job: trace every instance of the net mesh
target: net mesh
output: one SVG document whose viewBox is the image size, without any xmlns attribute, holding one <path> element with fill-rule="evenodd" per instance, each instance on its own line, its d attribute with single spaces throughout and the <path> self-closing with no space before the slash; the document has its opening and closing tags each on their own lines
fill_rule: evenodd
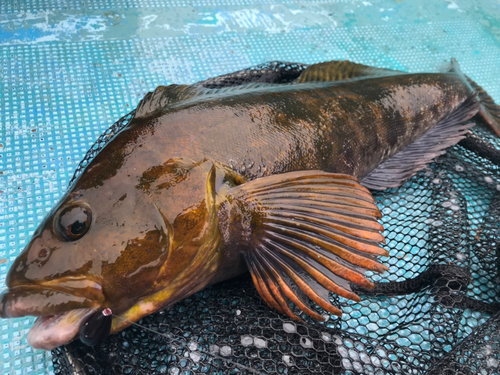
<svg viewBox="0 0 500 375">
<path fill-rule="evenodd" d="M 144 318 L 135 325 L 109 338 L 100 346 L 88 347 L 76 341 L 53 351 L 54 372 L 61 375 L 76 374 L 312 374 L 500 374 L 500 302 L 498 296 L 500 239 L 500 141 L 479 123 L 467 138 L 399 188 L 373 194 L 384 216 L 382 220 L 390 256 L 381 260 L 391 269 L 382 275 L 371 275 L 377 286 L 372 292 L 352 286 L 363 299 L 358 303 L 330 294 L 331 302 L 343 310 L 343 317 L 338 319 L 312 303 L 311 307 L 328 319 L 323 324 L 303 314 L 304 323 L 295 321 L 269 308 L 258 295 L 248 275 L 212 286 L 162 311 Z M 204 81 L 197 84 L 209 88 L 221 88 L 253 82 L 286 83 L 294 81 L 306 65 L 274 62 Z M 89 151 L 75 173 L 74 180 L 91 160 L 134 117 L 132 111 L 108 129 Z"/>
</svg>

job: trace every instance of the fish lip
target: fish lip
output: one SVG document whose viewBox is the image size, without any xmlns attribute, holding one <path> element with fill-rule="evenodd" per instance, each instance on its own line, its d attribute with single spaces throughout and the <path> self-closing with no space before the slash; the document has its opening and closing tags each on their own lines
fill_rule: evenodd
<svg viewBox="0 0 500 375">
<path fill-rule="evenodd" d="M 81 326 L 90 315 L 95 313 L 95 309 L 77 309 L 54 315 L 42 316 L 38 317 L 29 331 L 27 337 L 28 342 L 34 349 L 52 350 L 59 346 L 64 345 L 77 338 Z M 64 324 L 64 320 L 72 314 L 77 316 L 73 324 Z"/>
<path fill-rule="evenodd" d="M 96 308 L 101 307 L 105 299 L 101 285 L 94 282 L 90 282 L 86 279 L 65 278 L 57 281 L 44 282 L 36 284 L 23 284 L 12 286 L 0 295 L 0 318 L 11 318 L 29 316 L 41 316 L 54 315 L 81 308 Z M 80 281 L 84 283 L 82 288 L 76 288 L 70 286 Z M 48 303 L 47 298 L 51 298 L 52 302 Z"/>
</svg>

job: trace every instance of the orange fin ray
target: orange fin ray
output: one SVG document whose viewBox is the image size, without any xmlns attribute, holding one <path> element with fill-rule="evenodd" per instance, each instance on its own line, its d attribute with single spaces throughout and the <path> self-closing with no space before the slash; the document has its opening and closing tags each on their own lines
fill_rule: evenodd
<svg viewBox="0 0 500 375">
<path fill-rule="evenodd" d="M 328 292 L 356 301 L 361 299 L 351 290 L 350 281 L 370 290 L 374 284 L 364 276 L 366 271 L 383 272 L 388 268 L 377 261 L 377 256 L 389 254 L 379 244 L 385 242 L 382 225 L 376 220 L 382 216 L 370 192 L 351 176 L 315 171 L 302 171 L 260 178 L 229 189 L 228 199 L 222 206 L 226 213 L 221 216 L 229 218 L 232 227 L 225 231 L 226 244 L 242 247 L 255 284 L 263 299 L 272 307 L 294 318 L 299 319 L 289 308 L 288 301 L 292 302 L 305 313 L 317 319 L 321 316 L 309 308 L 296 292 L 300 290 L 321 307 L 333 314 L 340 315 L 340 310 L 329 303 Z"/>
</svg>

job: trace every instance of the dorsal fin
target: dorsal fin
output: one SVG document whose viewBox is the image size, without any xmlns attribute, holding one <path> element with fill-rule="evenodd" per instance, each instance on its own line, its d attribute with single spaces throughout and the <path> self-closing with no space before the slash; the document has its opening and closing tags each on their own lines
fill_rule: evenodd
<svg viewBox="0 0 500 375">
<path fill-rule="evenodd" d="M 285 84 L 294 82 L 309 65 L 305 64 L 276 61 L 271 61 L 234 72 L 207 79 L 203 81 L 196 83 L 197 86 L 213 89 L 239 86 L 251 83 Z"/>
<path fill-rule="evenodd" d="M 377 77 L 388 76 L 407 73 L 401 71 L 378 68 L 368 66 L 348 61 L 349 60 L 341 61 L 335 60 L 333 61 L 320 63 L 309 66 L 303 71 L 297 80 L 297 83 L 314 82 L 322 82 L 348 80 L 350 79 L 364 77 Z"/>
<path fill-rule="evenodd" d="M 279 74 L 280 79 L 270 80 L 262 82 L 259 75 L 254 75 L 255 82 L 248 80 L 230 84 L 226 87 L 206 85 L 204 81 L 194 85 L 178 85 L 174 84 L 167 86 L 160 86 L 156 88 L 154 92 L 149 93 L 142 99 L 137 108 L 135 118 L 147 117 L 159 110 L 191 99 L 203 97 L 205 99 L 216 95 L 233 94 L 240 93 L 244 91 L 266 87 L 279 86 L 296 83 L 337 81 L 355 78 L 385 76 L 406 73 L 399 71 L 372 67 L 347 61 L 333 61 L 320 63 L 309 66 L 301 65 L 296 74 L 300 74 L 295 82 L 289 80 L 284 80 Z M 231 77 L 236 76 L 238 72 L 232 74 L 220 77 Z M 291 64 L 285 65 L 285 68 Z M 290 78 L 294 78 L 292 74 Z"/>
<path fill-rule="evenodd" d="M 190 85 L 179 85 L 174 84 L 167 86 L 159 86 L 154 91 L 147 94 L 145 96 L 138 105 L 136 111 L 135 118 L 147 117 L 154 113 L 158 110 L 186 100 L 201 94 L 204 89 Z"/>
<path fill-rule="evenodd" d="M 142 99 L 137 108 L 135 118 L 148 117 L 162 109 L 171 108 L 178 104 L 185 103 L 192 100 L 205 100 L 213 98 L 239 94 L 258 90 L 264 87 L 276 87 L 285 85 L 283 84 L 272 84 L 260 83 L 250 83 L 238 86 L 223 88 L 212 89 L 203 87 L 196 85 L 178 85 L 160 86 L 156 88 L 154 92 L 150 92 Z"/>
<path fill-rule="evenodd" d="M 279 86 L 296 83 L 337 81 L 363 77 L 372 77 L 385 76 L 406 73 L 399 71 L 372 67 L 351 62 L 347 61 L 333 61 L 320 63 L 309 66 L 303 65 L 294 74 L 300 74 L 295 82 L 289 80 L 279 79 L 262 81 L 260 75 L 254 75 L 255 83 L 251 79 L 231 84 L 225 87 L 211 85 L 204 81 L 194 85 L 178 85 L 174 84 L 167 86 L 159 86 L 154 91 L 147 94 L 141 101 L 138 106 L 134 118 L 148 117 L 157 111 L 194 98 L 206 99 L 218 95 L 242 93 L 243 91 L 247 91 L 264 87 Z M 238 72 L 221 77 L 231 77 L 236 76 Z M 290 78 L 294 78 L 292 73 Z M 291 64 L 285 65 L 285 68 Z"/>
</svg>

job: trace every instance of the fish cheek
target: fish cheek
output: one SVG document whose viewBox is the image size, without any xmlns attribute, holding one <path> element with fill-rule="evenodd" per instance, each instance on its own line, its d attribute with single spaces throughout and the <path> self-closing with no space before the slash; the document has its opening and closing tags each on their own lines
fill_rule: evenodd
<svg viewBox="0 0 500 375">
<path fill-rule="evenodd" d="M 6 284 L 10 287 L 23 284 L 28 284 L 41 281 L 48 280 L 59 274 L 60 270 L 58 264 L 53 264 L 52 259 L 53 255 L 60 250 L 60 241 L 54 239 L 49 226 L 38 231 L 38 235 L 32 239 L 21 254 L 17 258 L 9 271 Z"/>
<path fill-rule="evenodd" d="M 162 228 L 148 231 L 142 236 L 129 240 L 118 258 L 112 263 L 104 262 L 102 266 L 102 278 L 104 282 L 104 288 L 109 302 L 113 309 L 119 311 L 127 308 L 134 304 L 137 300 L 154 288 L 158 274 L 168 255 L 169 245 L 169 236 Z"/>
<path fill-rule="evenodd" d="M 174 235 L 172 247 L 173 250 L 168 263 L 165 273 L 171 277 L 178 274 L 189 267 L 193 260 L 198 255 L 198 249 L 203 245 L 209 224 L 209 213 L 207 209 L 205 201 L 203 201 L 186 211 L 177 217 L 173 224 L 173 229 Z"/>
<path fill-rule="evenodd" d="M 213 162 L 206 161 L 190 170 L 188 176 L 180 183 L 169 188 L 159 202 L 160 210 L 166 213 L 165 221 L 172 223 L 172 237 L 171 252 L 162 273 L 163 283 L 171 281 L 189 270 L 198 266 L 198 258 L 200 254 L 200 250 L 213 241 L 216 234 L 211 232 L 217 227 L 214 205 L 213 180 L 211 182 Z"/>
</svg>

